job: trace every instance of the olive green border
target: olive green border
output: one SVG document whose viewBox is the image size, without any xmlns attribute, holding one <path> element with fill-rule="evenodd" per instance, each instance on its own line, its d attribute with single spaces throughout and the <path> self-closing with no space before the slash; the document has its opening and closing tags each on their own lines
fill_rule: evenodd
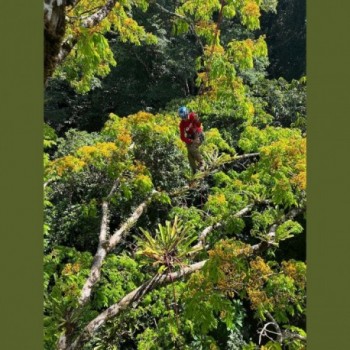
<svg viewBox="0 0 350 350">
<path fill-rule="evenodd" d="M 1 19 L 0 23 L 1 43 L 0 68 L 0 107 L 1 125 L 0 132 L 1 168 L 0 172 L 1 214 L 0 226 L 1 244 L 0 264 L 1 268 L 0 325 L 0 348 L 8 350 L 42 349 L 42 158 L 43 84 L 42 71 L 43 3 L 39 1 L 17 0 L 19 1 L 2 1 L 0 7 Z"/>
<path fill-rule="evenodd" d="M 307 0 L 307 40 L 308 110 L 308 206 L 307 214 L 308 224 L 307 256 L 308 264 L 308 320 L 307 324 L 308 334 L 308 350 L 349 349 L 348 333 L 350 304 L 349 260 L 350 232 L 348 223 L 350 204 L 349 146 L 350 132 L 350 74 L 349 65 L 350 61 L 349 32 L 349 21 L 348 17 L 350 6 L 348 2 L 337 0 L 331 2 L 325 1 Z"/>
<path fill-rule="evenodd" d="M 349 347 L 348 332 L 350 304 L 349 291 L 349 260 L 350 232 L 346 222 L 349 215 L 349 145 L 350 115 L 349 111 L 350 53 L 348 42 L 348 16 L 350 5 L 344 1 L 336 0 L 331 3 L 325 1 L 307 0 L 308 37 L 307 52 L 308 94 L 308 234 L 307 249 L 308 271 L 308 350 L 345 349 Z M 42 186 L 41 182 L 42 168 L 42 63 L 42 3 L 19 0 L 1 3 L 2 19 L 0 23 L 2 53 L 0 57 L 1 77 L 0 81 L 1 151 L 1 214 L 0 226 L 2 251 L 0 260 L 2 269 L 0 307 L 1 348 L 9 350 L 42 349 Z"/>
</svg>

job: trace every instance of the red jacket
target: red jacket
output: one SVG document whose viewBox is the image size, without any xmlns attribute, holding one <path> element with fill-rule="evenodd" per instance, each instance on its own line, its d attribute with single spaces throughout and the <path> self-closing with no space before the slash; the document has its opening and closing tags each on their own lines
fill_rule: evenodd
<svg viewBox="0 0 350 350">
<path fill-rule="evenodd" d="M 181 140 L 187 144 L 190 144 L 194 138 L 196 133 L 198 133 L 202 131 L 201 124 L 202 123 L 195 119 L 192 113 L 190 113 L 189 118 L 190 119 L 181 120 L 180 124 L 179 124 Z"/>
</svg>

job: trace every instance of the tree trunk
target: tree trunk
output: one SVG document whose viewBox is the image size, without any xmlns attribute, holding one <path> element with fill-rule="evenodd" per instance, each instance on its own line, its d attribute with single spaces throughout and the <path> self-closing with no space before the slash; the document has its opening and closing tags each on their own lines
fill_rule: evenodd
<svg viewBox="0 0 350 350">
<path fill-rule="evenodd" d="M 45 0 L 44 7 L 44 84 L 46 84 L 49 77 L 52 76 L 57 64 L 57 59 L 65 33 L 66 22 L 65 19 L 65 12 L 66 0 Z"/>
</svg>

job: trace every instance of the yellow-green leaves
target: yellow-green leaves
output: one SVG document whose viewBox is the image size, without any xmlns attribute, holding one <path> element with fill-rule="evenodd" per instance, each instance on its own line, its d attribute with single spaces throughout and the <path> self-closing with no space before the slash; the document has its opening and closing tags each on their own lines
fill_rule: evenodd
<svg viewBox="0 0 350 350">
<path fill-rule="evenodd" d="M 253 68 L 254 64 L 253 62 L 253 58 L 267 56 L 267 46 L 263 36 L 261 36 L 256 40 L 247 39 L 242 41 L 235 40 L 231 41 L 228 45 L 227 54 L 229 59 L 235 64 L 242 69 L 246 69 Z"/>
<path fill-rule="evenodd" d="M 115 66 L 116 62 L 107 40 L 101 33 L 91 33 L 87 30 L 82 30 L 81 36 L 66 63 L 66 76 L 70 81 L 72 86 L 79 92 L 84 93 L 90 90 L 93 80 L 95 76 L 104 77 L 110 72 L 110 66 Z"/>
<path fill-rule="evenodd" d="M 51 147 L 55 145 L 57 140 L 57 136 L 53 128 L 48 125 L 44 123 L 44 127 L 43 131 L 44 135 L 44 149 L 50 148 Z"/>
<path fill-rule="evenodd" d="M 185 15 L 187 14 L 193 16 L 195 20 L 203 20 L 210 21 L 212 16 L 213 12 L 220 9 L 220 0 L 209 0 L 205 1 L 199 0 L 184 0 L 182 6 L 178 8 L 177 12 L 180 14 Z"/>
<path fill-rule="evenodd" d="M 258 3 L 260 1 L 256 0 L 248 0 L 244 1 L 244 4 L 241 10 L 242 24 L 246 25 L 248 29 L 252 30 L 257 29 L 260 27 L 260 23 L 259 19 L 261 15 L 260 10 Z"/>
<path fill-rule="evenodd" d="M 56 74 L 68 80 L 75 89 L 81 93 L 87 93 L 93 86 L 98 84 L 97 78 L 105 77 L 110 71 L 110 67 L 116 65 L 116 61 L 109 45 L 108 41 L 104 35 L 108 32 L 115 31 L 122 42 L 129 42 L 137 45 L 141 45 L 141 43 L 152 44 L 156 43 L 157 39 L 153 34 L 145 32 L 147 31 L 135 21 L 130 14 L 133 6 L 137 7 L 145 11 L 148 6 L 147 1 L 142 0 L 138 1 L 126 0 L 121 2 L 116 1 L 112 9 L 106 9 L 104 15 L 100 17 L 100 11 L 106 7 L 106 1 L 100 0 L 96 1 L 88 0 L 80 0 L 72 7 L 68 7 L 67 18 L 68 18 L 65 39 L 65 45 L 73 47 L 62 66 L 57 69 Z"/>
<path fill-rule="evenodd" d="M 247 152 L 260 152 L 261 157 L 259 163 L 247 173 L 253 183 L 258 183 L 266 187 L 265 193 L 268 193 L 276 204 L 281 204 L 286 206 L 290 206 L 294 205 L 298 206 L 305 200 L 306 178 L 306 139 L 302 137 L 300 131 L 296 129 L 280 128 L 267 127 L 267 128 L 260 130 L 256 127 L 248 126 L 242 134 L 239 144 L 240 147 Z"/>
</svg>

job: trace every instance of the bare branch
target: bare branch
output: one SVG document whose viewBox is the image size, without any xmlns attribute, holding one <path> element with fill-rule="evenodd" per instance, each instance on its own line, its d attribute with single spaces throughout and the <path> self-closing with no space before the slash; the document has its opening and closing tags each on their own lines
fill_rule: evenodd
<svg viewBox="0 0 350 350">
<path fill-rule="evenodd" d="M 252 248 L 255 254 L 260 253 L 268 248 L 269 246 L 276 245 L 275 236 L 276 238 L 276 231 L 279 226 L 283 223 L 288 220 L 292 220 L 294 218 L 304 210 L 306 208 L 303 206 L 299 206 L 301 207 L 291 209 L 287 214 L 283 216 L 277 221 L 273 224 L 271 226 L 267 235 L 266 236 L 266 240 L 252 246 Z"/>
<path fill-rule="evenodd" d="M 279 325 L 273 317 L 269 312 L 266 312 L 267 317 L 269 318 L 275 328 L 277 336 L 278 336 L 276 340 L 280 343 L 282 343 L 283 339 L 282 334 L 282 332 L 279 326 Z"/>
<path fill-rule="evenodd" d="M 212 232 L 213 230 L 222 226 L 222 224 L 223 223 L 219 222 L 206 228 L 200 233 L 199 237 L 199 241 L 197 245 L 194 247 L 204 247 L 206 238 L 208 234 Z"/>
<path fill-rule="evenodd" d="M 181 19 L 190 24 L 191 24 L 191 21 L 186 17 L 175 12 L 170 11 L 162 6 L 156 2 L 153 2 L 153 3 L 157 8 L 166 13 L 172 16 L 177 17 Z"/>
<path fill-rule="evenodd" d="M 223 223 L 219 222 L 205 228 L 200 234 L 198 240 L 199 241 L 193 248 L 199 249 L 204 248 L 205 244 L 206 236 L 207 238 L 208 234 L 212 232 L 213 230 L 222 226 L 222 224 Z M 249 205 L 239 211 L 232 216 L 236 218 L 237 218 L 241 217 L 252 209 L 253 205 L 254 204 L 249 204 Z"/>
<path fill-rule="evenodd" d="M 82 22 L 82 26 L 86 28 L 90 28 L 95 26 L 100 23 L 103 19 L 107 17 L 114 7 L 117 1 L 118 0 L 108 0 L 105 5 L 100 8 L 99 11 L 88 17 Z"/>
<path fill-rule="evenodd" d="M 119 229 L 117 229 L 109 240 L 109 244 L 108 251 L 109 251 L 115 248 L 115 247 L 121 240 L 127 231 L 129 231 L 131 227 L 135 226 L 134 225 L 142 214 L 147 206 L 150 204 L 153 198 L 154 194 L 159 193 L 155 190 L 154 189 L 151 195 L 151 196 L 142 203 L 135 209 L 133 213 L 123 224 Z"/>
<path fill-rule="evenodd" d="M 108 230 L 109 214 L 108 202 L 104 201 L 102 205 L 102 215 L 100 231 L 99 238 L 99 242 L 96 254 L 95 254 L 92 266 L 90 270 L 90 273 L 82 289 L 81 294 L 79 299 L 79 303 L 81 306 L 86 304 L 90 298 L 93 286 L 99 281 L 101 273 L 102 264 L 107 254 L 107 250 L 105 244 Z"/>
<path fill-rule="evenodd" d="M 137 221 L 144 211 L 147 206 L 153 199 L 153 195 L 156 191 L 152 192 L 152 195 L 145 201 L 139 205 L 133 213 L 119 229 L 114 234 L 110 239 L 107 239 L 109 218 L 109 214 L 108 201 L 115 191 L 117 187 L 118 181 L 116 181 L 106 199 L 102 204 L 102 215 L 98 246 L 89 275 L 82 289 L 79 300 L 79 304 L 82 306 L 86 304 L 90 299 L 93 286 L 100 280 L 102 264 L 109 251 L 111 251 L 120 241 L 125 234 Z"/>
<path fill-rule="evenodd" d="M 274 338 L 270 337 L 269 334 L 269 333 L 276 334 L 278 334 L 277 333 L 267 329 L 269 325 L 273 325 L 273 322 L 267 322 L 263 327 L 263 328 L 258 330 L 259 336 L 259 346 L 261 343 L 262 337 L 266 337 L 273 341 L 274 341 Z"/>
<path fill-rule="evenodd" d="M 279 325 L 272 315 L 268 312 L 266 312 L 266 315 L 270 321 L 270 322 L 266 323 L 263 328 L 259 331 L 259 344 L 261 344 L 261 339 L 263 336 L 267 337 L 271 340 L 279 342 L 281 345 L 285 340 L 292 339 L 297 339 L 305 342 L 307 339 L 306 337 L 299 334 L 291 331 L 287 329 L 282 331 Z M 274 326 L 276 332 L 267 329 L 268 325 L 273 325 L 273 328 Z M 271 338 L 269 335 L 270 334 L 278 335 L 276 339 Z"/>
<path fill-rule="evenodd" d="M 237 155 L 232 158 L 232 161 L 244 159 L 255 157 L 259 156 L 261 154 L 259 153 L 248 153 L 250 154 Z"/>
</svg>

